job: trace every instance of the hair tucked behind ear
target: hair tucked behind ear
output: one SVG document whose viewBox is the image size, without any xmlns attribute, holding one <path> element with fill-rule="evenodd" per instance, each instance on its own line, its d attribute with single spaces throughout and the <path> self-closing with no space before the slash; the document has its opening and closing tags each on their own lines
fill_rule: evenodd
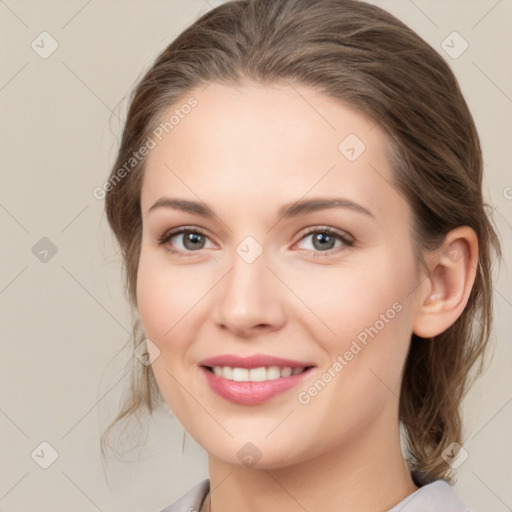
<svg viewBox="0 0 512 512">
<path fill-rule="evenodd" d="M 194 88 L 214 81 L 237 85 L 248 81 L 262 84 L 295 83 L 313 87 L 375 120 L 387 133 L 396 186 L 411 206 L 414 217 L 412 235 L 419 262 L 423 251 L 438 247 L 451 229 L 465 225 L 475 229 L 479 243 L 479 260 L 476 279 L 465 310 L 450 328 L 432 340 L 425 340 L 413 335 L 404 373 L 400 401 L 400 418 L 406 431 L 411 467 L 422 471 L 428 479 L 450 478 L 449 468 L 440 454 L 452 442 L 463 444 L 460 411 L 461 401 L 467 389 L 471 369 L 479 370 L 492 323 L 492 250 L 501 257 L 500 246 L 482 197 L 482 156 L 476 128 L 453 73 L 440 55 L 394 16 L 375 6 L 354 0 L 238 0 L 221 5 L 201 17 L 174 40 L 159 56 L 137 85 L 132 95 L 118 155 L 109 177 L 119 177 L 119 170 L 145 142 L 170 107 L 177 104 Z M 105 205 L 107 217 L 120 245 L 125 263 L 127 291 L 132 305 L 136 307 L 136 282 L 142 230 L 140 196 L 145 160 L 143 159 L 107 191 Z M 105 434 L 102 446 L 107 446 L 108 432 L 117 422 L 144 408 L 151 412 L 160 401 L 153 374 L 147 367 L 133 382 L 131 393 L 122 410 Z M 135 347 L 144 337 L 134 335 L 132 343 Z"/>
</svg>

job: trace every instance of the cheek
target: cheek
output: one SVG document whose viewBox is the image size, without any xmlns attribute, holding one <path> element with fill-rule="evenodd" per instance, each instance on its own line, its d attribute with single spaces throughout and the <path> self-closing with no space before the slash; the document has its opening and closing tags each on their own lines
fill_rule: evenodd
<svg viewBox="0 0 512 512">
<path fill-rule="evenodd" d="M 309 271 L 307 279 L 295 280 L 294 292 L 301 298 L 311 314 L 305 316 L 309 324 L 315 326 L 316 339 L 323 339 L 329 344 L 335 344 L 337 349 L 343 349 L 345 345 L 358 337 L 363 341 L 377 330 L 379 334 L 388 333 L 402 321 L 406 298 L 411 286 L 411 277 L 406 266 L 379 264 L 375 262 L 371 265 L 354 268 L 344 267 L 337 269 L 322 267 Z M 400 267 L 400 272 L 395 269 Z"/>
<path fill-rule="evenodd" d="M 301 320 L 303 326 L 322 348 L 325 355 L 322 371 L 330 374 L 324 378 L 332 379 L 333 385 L 329 384 L 329 391 L 316 401 L 319 406 L 325 400 L 324 405 L 334 400 L 341 407 L 351 407 L 362 415 L 371 415 L 382 408 L 389 399 L 399 395 L 401 371 L 408 351 L 412 326 L 412 308 L 408 297 L 414 278 L 412 261 L 398 261 L 390 256 L 376 259 L 372 264 L 350 268 L 339 268 L 335 273 L 331 269 L 319 268 L 308 275 L 307 283 L 301 281 L 301 286 L 296 288 L 296 294 L 302 298 L 314 315 L 304 315 Z"/>
<path fill-rule="evenodd" d="M 190 272 L 190 267 L 185 266 L 181 268 L 169 265 L 165 260 L 165 254 L 153 254 L 143 249 L 140 257 L 137 280 L 137 290 L 138 310 L 148 338 L 154 337 L 157 344 L 165 343 L 175 337 L 175 333 L 186 324 L 185 320 L 188 314 L 193 313 L 192 309 L 205 293 L 201 288 L 201 278 L 194 272 Z"/>
<path fill-rule="evenodd" d="M 161 393 L 170 408 L 181 417 L 185 408 L 184 398 L 177 382 L 185 382 L 187 378 L 186 369 L 182 366 L 184 355 L 187 351 L 189 335 L 186 331 L 188 317 L 187 312 L 197 300 L 198 289 L 194 293 L 194 285 L 180 277 L 180 272 L 166 264 L 165 259 L 160 255 L 143 249 L 140 256 L 137 280 L 137 289 L 138 311 L 144 329 L 145 337 L 150 339 L 158 348 L 158 355 L 153 361 L 151 367 Z"/>
<path fill-rule="evenodd" d="M 150 259 L 144 256 L 144 252 L 142 252 L 139 264 L 137 280 L 137 301 L 139 314 L 147 337 L 155 341 L 158 346 L 165 333 L 172 325 L 170 316 L 170 312 L 173 311 L 173 303 L 172 290 L 165 286 L 163 277 L 158 267 L 151 264 Z"/>
</svg>

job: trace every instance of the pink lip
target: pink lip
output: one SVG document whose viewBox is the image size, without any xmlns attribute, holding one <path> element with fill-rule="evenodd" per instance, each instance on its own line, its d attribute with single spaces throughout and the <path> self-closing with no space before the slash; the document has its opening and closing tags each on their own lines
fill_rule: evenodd
<svg viewBox="0 0 512 512">
<path fill-rule="evenodd" d="M 315 369 L 310 368 L 296 375 L 260 382 L 242 382 L 230 380 L 216 375 L 206 367 L 229 366 L 249 369 L 253 368 L 273 366 L 297 368 L 314 366 L 310 363 L 303 362 L 263 355 L 256 355 L 244 358 L 233 355 L 225 355 L 209 358 L 201 361 L 201 371 L 205 377 L 208 384 L 213 391 L 225 399 L 233 403 L 245 405 L 253 405 L 260 404 L 285 391 L 295 386 Z"/>
<path fill-rule="evenodd" d="M 281 358 L 268 355 L 258 354 L 246 357 L 242 357 L 235 355 L 226 355 L 217 356 L 205 359 L 199 362 L 199 365 L 211 367 L 218 366 L 226 366 L 251 369 L 252 368 L 275 366 L 282 367 L 289 367 L 293 368 L 315 366 L 310 362 L 305 362 Z"/>
</svg>

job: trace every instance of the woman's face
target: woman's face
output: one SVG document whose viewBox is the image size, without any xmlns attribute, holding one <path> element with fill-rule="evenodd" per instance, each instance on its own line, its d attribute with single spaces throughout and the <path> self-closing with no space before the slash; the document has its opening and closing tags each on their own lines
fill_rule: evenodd
<svg viewBox="0 0 512 512">
<path fill-rule="evenodd" d="M 398 396 L 416 308 L 414 291 L 418 285 L 410 235 L 411 214 L 407 203 L 392 186 L 392 171 L 386 158 L 387 140 L 379 126 L 337 101 L 303 86 L 248 86 L 233 88 L 214 83 L 191 92 L 193 109 L 174 105 L 164 120 L 177 116 L 148 156 L 141 198 L 143 233 L 137 284 L 138 309 L 149 343 L 153 371 L 164 398 L 184 427 L 212 456 L 230 464 L 281 467 L 349 446 L 368 447 L 396 434 L 398 427 Z"/>
</svg>

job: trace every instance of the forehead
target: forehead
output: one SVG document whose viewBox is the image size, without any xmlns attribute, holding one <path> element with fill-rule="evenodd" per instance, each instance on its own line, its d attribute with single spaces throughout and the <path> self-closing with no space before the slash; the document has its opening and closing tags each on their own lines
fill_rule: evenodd
<svg viewBox="0 0 512 512">
<path fill-rule="evenodd" d="M 162 193 L 214 202 L 226 200 L 249 209 L 254 199 L 264 197 L 267 203 L 273 199 L 280 203 L 296 200 L 305 195 L 345 195 L 378 208 L 384 201 L 394 199 L 396 207 L 400 198 L 392 186 L 392 172 L 387 157 L 388 141 L 382 129 L 374 122 L 343 103 L 306 86 L 292 85 L 260 85 L 228 86 L 213 82 L 205 88 L 196 88 L 170 108 L 162 117 L 163 124 L 174 115 L 174 122 L 169 124 L 147 159 L 141 200 L 144 213 Z M 197 106 L 179 111 L 193 97 Z"/>
</svg>

